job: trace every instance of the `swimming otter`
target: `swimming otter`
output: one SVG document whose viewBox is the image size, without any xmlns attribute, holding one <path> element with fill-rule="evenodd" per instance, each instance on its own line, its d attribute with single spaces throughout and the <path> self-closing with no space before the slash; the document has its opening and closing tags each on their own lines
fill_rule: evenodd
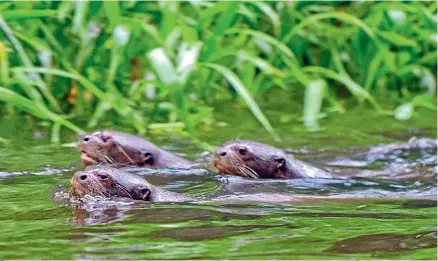
<svg viewBox="0 0 438 261">
<path fill-rule="evenodd" d="M 192 199 L 183 195 L 165 190 L 152 185 L 139 176 L 132 174 L 110 167 L 90 167 L 83 171 L 79 171 L 74 174 L 71 180 L 72 194 L 80 197 L 85 195 L 111 197 L 125 197 L 140 200 L 155 202 L 179 202 L 192 201 Z"/>
<path fill-rule="evenodd" d="M 218 147 L 213 157 L 213 163 L 220 173 L 229 174 L 253 178 L 270 178 L 279 179 L 302 178 L 330 178 L 330 174 L 326 171 L 299 160 L 288 157 L 283 151 L 274 147 L 265 144 L 244 140 L 234 140 L 226 143 L 222 146 Z"/>
<path fill-rule="evenodd" d="M 108 130 L 99 131 L 80 137 L 78 144 L 78 149 L 81 153 L 81 162 L 86 166 L 104 162 L 117 165 L 133 165 L 144 166 L 154 168 L 189 168 L 196 165 L 196 164 L 172 154 L 158 147 L 152 143 L 136 136 L 120 132 Z"/>
</svg>

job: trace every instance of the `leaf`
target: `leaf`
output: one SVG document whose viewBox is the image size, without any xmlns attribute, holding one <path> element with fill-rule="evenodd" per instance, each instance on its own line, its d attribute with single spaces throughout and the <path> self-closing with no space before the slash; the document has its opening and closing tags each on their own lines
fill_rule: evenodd
<svg viewBox="0 0 438 261">
<path fill-rule="evenodd" d="M 11 43 L 12 43 L 18 54 L 22 63 L 28 67 L 34 67 L 31 61 L 24 50 L 23 46 L 21 44 L 15 36 L 4 19 L 0 15 L 0 27 L 4 32 L 8 38 Z M 60 112 L 61 110 L 55 98 L 39 75 L 33 72 L 29 77 L 29 79 L 34 80 L 38 82 L 38 86 L 46 99 L 47 99 L 51 107 L 55 110 Z"/>
<path fill-rule="evenodd" d="M 34 103 L 25 97 L 3 87 L 0 87 L 0 101 L 6 102 L 19 108 L 39 118 L 46 119 L 48 118 L 41 111 L 38 107 L 36 107 Z"/>
<path fill-rule="evenodd" d="M 382 62 L 383 57 L 383 53 L 380 51 L 378 51 L 372 59 L 367 69 L 367 77 L 364 86 L 365 90 L 370 91 L 375 78 L 377 73 L 378 73 L 380 65 Z"/>
<path fill-rule="evenodd" d="M 148 36 L 158 44 L 162 46 L 164 45 L 164 41 L 161 37 L 159 33 L 155 27 L 150 24 L 144 22 L 136 19 L 135 18 L 123 17 L 122 16 L 122 21 L 131 25 L 131 26 L 135 26 L 140 28 L 145 31 L 144 32 L 148 34 Z"/>
<path fill-rule="evenodd" d="M 188 132 L 192 135 L 193 139 L 195 136 L 194 124 L 190 121 L 189 116 L 188 108 L 186 106 L 186 96 L 183 92 L 182 80 L 186 80 L 180 77 L 170 59 L 166 53 L 163 48 L 157 48 L 148 53 L 148 58 L 155 70 L 160 80 L 170 89 L 172 102 L 176 106 L 178 115 L 185 124 Z"/>
<path fill-rule="evenodd" d="M 86 17 L 86 14 L 88 10 L 88 2 L 86 1 L 76 1 L 75 3 L 74 1 L 75 9 L 75 13 L 73 19 L 72 31 L 76 34 L 82 36 L 85 31 L 84 21 Z"/>
<path fill-rule="evenodd" d="M 227 29 L 231 27 L 231 26 L 234 21 L 236 15 L 236 11 L 238 8 L 238 2 L 225 2 L 227 3 L 222 3 L 228 5 L 226 9 L 222 12 L 221 12 L 219 17 L 216 21 L 215 25 L 213 29 L 213 32 L 216 36 L 223 35 Z"/>
<path fill-rule="evenodd" d="M 188 78 L 190 74 L 196 67 L 197 61 L 198 63 L 198 58 L 200 51 L 202 47 L 202 43 L 200 42 L 195 43 L 191 44 L 182 42 L 180 46 L 178 54 L 178 58 L 177 73 L 179 74 L 180 82 L 185 85 Z"/>
<path fill-rule="evenodd" d="M 312 80 L 306 87 L 305 95 L 304 100 L 304 121 L 305 125 L 309 130 L 314 131 L 320 129 L 317 121 L 322 106 L 323 98 L 324 91 L 326 87 L 326 81 L 320 79 L 317 80 Z"/>
<path fill-rule="evenodd" d="M 258 105 L 250 95 L 246 88 L 241 81 L 233 72 L 226 68 L 220 65 L 208 63 L 203 63 L 204 66 L 215 70 L 223 75 L 240 96 L 246 103 L 253 114 L 256 118 L 262 125 L 271 135 L 275 140 L 281 140 L 277 134 L 271 125 L 269 121 L 265 116 Z"/>
<path fill-rule="evenodd" d="M 250 29 L 233 28 L 228 30 L 227 30 L 226 34 L 244 34 L 251 35 L 255 37 L 258 37 L 269 43 L 274 46 L 285 55 L 291 59 L 296 64 L 298 64 L 298 60 L 296 58 L 295 54 L 285 45 L 281 42 L 275 38 L 265 33 L 258 31 Z"/>
<path fill-rule="evenodd" d="M 380 113 L 382 110 L 373 97 L 363 88 L 358 84 L 352 80 L 350 78 L 343 75 L 337 73 L 329 69 L 320 67 L 313 66 L 303 67 L 303 71 L 317 73 L 326 77 L 337 81 L 345 85 L 347 88 L 353 95 L 354 96 L 360 100 L 361 99 L 365 99 L 369 101 Z"/>
<path fill-rule="evenodd" d="M 378 35 L 380 36 L 394 45 L 400 47 L 412 47 L 416 48 L 419 47 L 417 43 L 414 41 L 406 38 L 401 35 L 394 32 L 384 31 L 378 31 Z"/>
<path fill-rule="evenodd" d="M 2 17 L 7 20 L 19 20 L 26 19 L 41 18 L 45 17 L 56 16 L 58 11 L 54 10 L 38 10 L 30 9 L 28 10 L 15 10 L 1 11 L 1 13 L 0 17 Z"/>
<path fill-rule="evenodd" d="M 247 52 L 243 51 L 239 51 L 237 55 L 238 57 L 239 58 L 245 61 L 248 61 L 252 63 L 260 69 L 260 70 L 269 75 L 274 75 L 278 77 L 283 78 L 285 77 L 285 75 L 282 71 L 277 68 L 276 68 L 263 59 L 256 56 L 249 55 Z"/>
<path fill-rule="evenodd" d="M 350 23 L 359 27 L 379 46 L 378 40 L 373 31 L 369 26 L 355 16 L 351 15 L 341 12 L 325 12 L 327 13 L 322 13 L 310 16 L 304 19 L 297 25 L 292 27 L 289 33 L 283 37 L 281 41 L 284 43 L 288 43 L 298 32 L 306 26 L 313 24 L 320 20 L 326 19 L 335 18 L 341 21 Z"/>
<path fill-rule="evenodd" d="M 26 112 L 35 116 L 42 119 L 46 119 L 51 120 L 58 124 L 64 125 L 77 133 L 84 133 L 84 131 L 72 123 L 67 120 L 63 119 L 61 116 L 54 113 L 50 111 L 42 105 L 35 103 L 31 101 L 25 97 L 10 90 L 0 86 L 0 101 L 8 103 L 21 109 Z"/>
<path fill-rule="evenodd" d="M 53 123 L 51 134 L 51 142 L 54 143 L 59 144 L 60 142 L 60 136 L 61 124 L 58 122 L 54 122 L 56 123 Z"/>
<path fill-rule="evenodd" d="M 164 84 L 168 85 L 172 85 L 179 84 L 180 80 L 175 68 L 170 60 L 170 59 L 162 48 L 157 48 L 148 53 L 148 57 L 160 79 Z"/>
<path fill-rule="evenodd" d="M 171 33 L 173 31 L 177 28 L 178 17 L 177 12 L 172 10 L 168 8 L 164 8 L 162 14 L 162 16 L 159 28 L 161 38 L 166 39 Z"/>
<path fill-rule="evenodd" d="M 61 70 L 56 69 L 38 68 L 24 68 L 16 67 L 12 70 L 15 72 L 34 72 L 50 74 L 56 75 L 77 80 L 77 81 L 93 94 L 100 100 L 108 102 L 116 112 L 122 116 L 127 117 L 131 120 L 131 124 L 136 127 L 136 129 L 143 133 L 145 130 L 144 123 L 134 114 L 132 109 L 124 98 L 118 93 L 106 93 L 101 90 L 91 82 L 72 69 L 72 73 Z"/>
<path fill-rule="evenodd" d="M 103 1 L 103 7 L 105 11 L 107 17 L 110 23 L 110 27 L 114 27 L 119 24 L 120 24 L 121 21 L 120 12 L 119 2 L 117 1 Z"/>
<path fill-rule="evenodd" d="M 434 110 L 436 109 L 436 106 L 434 104 L 434 98 L 432 95 L 428 94 L 420 94 L 422 95 L 418 95 L 412 99 L 411 103 L 415 106 L 426 108 Z"/>
<path fill-rule="evenodd" d="M 217 14 L 222 12 L 226 10 L 227 7 L 229 7 L 229 3 L 225 2 L 218 2 L 213 5 L 203 10 L 202 15 L 198 20 L 198 22 L 196 28 L 199 30 L 204 28 L 208 26 L 214 19 Z"/>
<path fill-rule="evenodd" d="M 0 41 L 0 84 L 2 84 L 7 85 L 7 84 L 9 81 L 9 65 L 8 54 L 6 48 L 6 47 L 2 41 Z"/>
<path fill-rule="evenodd" d="M 247 2 L 254 5 L 264 13 L 271 21 L 275 33 L 273 34 L 277 34 L 280 32 L 281 22 L 279 15 L 266 3 L 262 2 Z"/>
</svg>

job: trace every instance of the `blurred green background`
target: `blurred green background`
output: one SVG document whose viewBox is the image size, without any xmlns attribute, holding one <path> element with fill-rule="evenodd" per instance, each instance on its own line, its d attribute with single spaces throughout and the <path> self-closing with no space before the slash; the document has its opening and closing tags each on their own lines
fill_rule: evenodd
<svg viewBox="0 0 438 261">
<path fill-rule="evenodd" d="M 77 133 L 107 125 L 126 126 L 142 133 L 152 130 L 169 129 L 198 141 L 199 134 L 227 123 L 216 119 L 214 112 L 225 106 L 232 108 L 225 117 L 233 117 L 233 110 L 249 110 L 254 119 L 277 141 L 276 126 L 263 110 L 267 106 L 281 106 L 280 122 L 297 121 L 311 131 L 323 129 L 319 120 L 324 117 L 340 117 L 354 108 L 372 109 L 375 114 L 393 117 L 401 121 L 410 119 L 420 107 L 436 111 L 437 31 L 437 2 L 373 2 L 369 1 L 321 2 L 314 1 L 266 2 L 248 1 L 240 2 L 184 1 L 179 2 L 157 1 L 145 2 L 132 0 L 128 1 L 34 1 L 30 2 L 1 1 L 0 6 L 0 117 L 15 115 L 29 115 L 50 129 L 52 142 L 60 142 L 61 131 L 68 129 Z"/>
</svg>

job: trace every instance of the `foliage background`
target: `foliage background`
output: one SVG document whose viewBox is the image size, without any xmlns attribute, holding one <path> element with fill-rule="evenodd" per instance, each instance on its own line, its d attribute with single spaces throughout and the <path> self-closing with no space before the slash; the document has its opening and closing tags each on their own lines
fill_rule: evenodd
<svg viewBox="0 0 438 261">
<path fill-rule="evenodd" d="M 276 95 L 293 93 L 300 98 L 289 100 L 290 104 L 300 103 L 302 117 L 294 117 L 289 106 L 285 106 L 283 121 L 300 121 L 310 130 L 320 130 L 320 117 L 342 117 L 342 113 L 355 106 L 362 105 L 373 108 L 376 113 L 403 120 L 410 119 L 418 106 L 436 111 L 437 31 L 437 1 L 414 2 L 373 2 L 369 1 L 335 2 L 302 1 L 279 2 L 260 1 L 230 2 L 195 1 L 175 2 L 163 1 L 145 2 L 135 1 L 44 1 L 20 2 L 4 1 L 0 5 L 0 103 L 1 115 L 28 114 L 51 126 L 53 142 L 59 142 L 61 126 L 78 133 L 97 128 L 103 122 L 135 128 L 139 132 L 167 129 L 189 135 L 197 142 L 197 132 L 213 128 L 221 123 L 215 120 L 214 111 L 224 103 L 231 101 L 239 107 L 247 108 L 273 138 L 278 138 L 275 129 L 258 104 L 265 104 L 265 94 L 275 91 Z"/>
</svg>

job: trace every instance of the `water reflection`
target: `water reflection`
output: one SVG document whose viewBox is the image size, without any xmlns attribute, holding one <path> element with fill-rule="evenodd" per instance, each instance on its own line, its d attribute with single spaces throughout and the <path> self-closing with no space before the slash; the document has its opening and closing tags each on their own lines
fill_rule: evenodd
<svg viewBox="0 0 438 261">
<path fill-rule="evenodd" d="M 387 145 L 377 146 L 373 149 L 359 148 L 332 149 L 328 148 L 294 150 L 296 156 L 333 169 L 337 177 L 329 179 L 255 180 L 232 176 L 217 175 L 209 171 L 200 170 L 180 172 L 172 170 L 129 169 L 134 173 L 144 176 L 152 184 L 197 198 L 198 202 L 187 204 L 155 204 L 125 199 L 85 198 L 80 201 L 70 198 L 69 181 L 73 172 L 78 166 L 76 161 L 71 165 L 52 167 L 43 164 L 28 170 L 20 170 L 18 164 L 8 172 L 8 167 L 0 173 L 0 190 L 5 196 L 1 198 L 0 220 L 4 226 L 0 238 L 0 251 L 8 258 L 43 258 L 43 253 L 54 258 L 73 259 L 205 259 L 262 258 L 283 259 L 299 258 L 322 259 L 329 256 L 335 259 L 347 258 L 393 257 L 411 250 L 431 249 L 436 247 L 436 234 L 432 232 L 436 227 L 436 146 L 428 142 L 421 148 L 402 148 L 384 152 Z M 437 255 L 430 252 L 419 252 L 411 251 L 408 258 L 434 259 Z M 201 161 L 208 162 L 207 156 Z"/>
<path fill-rule="evenodd" d="M 437 244 L 437 232 L 421 232 L 423 233 L 407 234 L 390 234 L 392 233 L 381 234 L 365 235 L 347 239 L 336 242 L 328 251 L 347 254 L 360 253 L 387 252 L 394 252 L 412 250 L 426 248 L 436 248 Z"/>
<path fill-rule="evenodd" d="M 206 225 L 201 226 L 166 229 L 154 232 L 147 235 L 147 237 L 154 238 L 169 238 L 182 241 L 195 241 L 214 240 L 223 238 L 227 238 L 236 235 L 241 235 L 246 234 L 260 230 L 268 229 L 273 228 L 277 228 L 292 229 L 297 227 L 289 225 L 244 225 L 238 226 L 234 225 L 218 226 Z"/>
</svg>

